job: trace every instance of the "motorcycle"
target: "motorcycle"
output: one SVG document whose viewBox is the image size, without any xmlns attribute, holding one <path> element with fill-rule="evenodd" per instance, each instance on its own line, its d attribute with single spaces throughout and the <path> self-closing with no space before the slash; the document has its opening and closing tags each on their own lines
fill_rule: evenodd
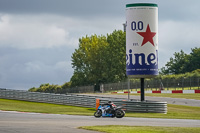
<svg viewBox="0 0 200 133">
<path fill-rule="evenodd" d="M 95 117 L 98 118 L 102 116 L 103 117 L 112 117 L 121 118 L 125 116 L 125 111 L 123 111 L 121 106 L 112 108 L 110 107 L 112 106 L 105 104 L 101 105 L 98 107 L 98 109 L 94 114 Z"/>
</svg>

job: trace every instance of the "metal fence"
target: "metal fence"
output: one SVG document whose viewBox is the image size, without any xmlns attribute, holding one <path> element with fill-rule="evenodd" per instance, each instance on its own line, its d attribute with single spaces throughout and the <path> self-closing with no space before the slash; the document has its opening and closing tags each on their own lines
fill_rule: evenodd
<svg viewBox="0 0 200 133">
<path fill-rule="evenodd" d="M 200 77 L 191 77 L 187 78 L 173 78 L 161 79 L 155 78 L 149 79 L 145 79 L 145 90 L 183 90 L 200 89 Z M 69 88 L 63 88 L 59 90 L 55 89 L 55 90 L 51 88 L 51 87 L 45 90 L 46 91 L 52 93 L 60 93 L 64 94 L 69 93 L 90 93 L 99 92 L 99 88 L 102 93 L 117 91 L 121 91 L 128 90 L 128 83 L 126 80 L 125 82 L 109 83 L 105 84 L 101 84 L 100 87 L 96 85 L 84 86 L 80 86 Z M 141 86 L 140 79 L 131 79 L 130 82 L 130 87 L 131 91 L 136 91 L 140 90 Z M 45 91 L 41 89 L 37 91 Z"/>
<path fill-rule="evenodd" d="M 94 93 L 94 86 L 78 86 L 80 87 L 75 87 L 67 89 L 62 93 Z"/>
<path fill-rule="evenodd" d="M 107 102 L 111 100 L 112 101 L 118 106 L 124 106 L 124 109 L 128 111 L 135 112 L 142 112 L 161 113 L 167 113 L 167 103 L 165 102 L 145 101 L 143 101 L 143 102 L 131 99 L 131 101 L 126 100 L 128 99 L 112 98 L 107 97 L 91 96 L 85 95 L 65 94 L 59 94 L 47 93 L 31 92 L 18 90 L 0 89 L 0 98 L 9 99 L 20 100 L 36 102 L 49 103 L 56 104 L 69 105 L 94 108 L 96 107 L 96 99 L 100 99 L 100 104 L 106 103 Z"/>
<path fill-rule="evenodd" d="M 180 90 L 187 90 L 196 89 L 200 89 L 200 77 L 192 77 L 190 78 L 183 78 L 173 79 L 175 78 L 167 79 L 146 79 L 145 82 L 145 90 Z M 120 91 L 127 90 L 128 88 L 128 82 L 120 82 L 116 83 L 112 83 L 104 84 L 100 87 L 102 88 L 103 92 Z M 133 80 L 130 80 L 130 87 L 131 91 L 136 90 L 136 91 L 141 88 L 140 84 L 140 80 L 139 79 L 135 80 L 137 79 Z"/>
<path fill-rule="evenodd" d="M 149 101 L 139 101 L 131 99 L 130 101 L 126 100 L 113 100 L 113 101 L 117 106 L 121 106 L 127 111 L 133 112 L 144 113 L 167 113 L 167 102 L 163 102 Z M 100 99 L 100 104 L 104 103 L 108 100 Z"/>
</svg>

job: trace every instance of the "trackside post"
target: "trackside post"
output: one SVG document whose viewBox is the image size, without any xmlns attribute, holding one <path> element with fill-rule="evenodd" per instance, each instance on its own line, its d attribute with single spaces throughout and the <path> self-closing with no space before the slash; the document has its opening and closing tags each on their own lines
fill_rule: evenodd
<svg viewBox="0 0 200 133">
<path fill-rule="evenodd" d="M 100 104 L 100 99 L 96 99 L 96 110 L 97 110 Z"/>
</svg>

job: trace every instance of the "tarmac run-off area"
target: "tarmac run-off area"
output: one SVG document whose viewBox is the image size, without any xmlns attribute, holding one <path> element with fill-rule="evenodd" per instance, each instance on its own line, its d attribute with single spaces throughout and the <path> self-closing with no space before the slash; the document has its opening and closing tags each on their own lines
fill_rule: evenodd
<svg viewBox="0 0 200 133">
<path fill-rule="evenodd" d="M 96 118 L 93 116 L 83 116 L 65 115 L 49 114 L 33 113 L 29 113 L 10 111 L 0 111 L 0 133 L 37 133 L 90 133 L 97 133 L 97 132 L 78 129 L 77 128 L 81 126 L 85 126 L 106 125 L 120 125 L 141 126 L 157 126 L 178 127 L 200 127 L 200 120 L 178 119 L 171 119 L 149 118 L 140 118 L 126 117 L 119 119 L 121 118 Z"/>
</svg>

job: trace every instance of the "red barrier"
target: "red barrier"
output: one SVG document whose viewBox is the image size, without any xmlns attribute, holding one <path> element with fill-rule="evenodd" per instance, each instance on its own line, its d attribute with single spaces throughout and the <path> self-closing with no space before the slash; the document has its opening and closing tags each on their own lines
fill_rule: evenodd
<svg viewBox="0 0 200 133">
<path fill-rule="evenodd" d="M 161 91 L 152 91 L 152 93 L 161 93 Z"/>
<path fill-rule="evenodd" d="M 183 93 L 183 91 L 181 90 L 172 90 L 172 93 Z"/>
<path fill-rule="evenodd" d="M 200 93 L 200 90 L 195 90 L 195 93 Z"/>
</svg>

